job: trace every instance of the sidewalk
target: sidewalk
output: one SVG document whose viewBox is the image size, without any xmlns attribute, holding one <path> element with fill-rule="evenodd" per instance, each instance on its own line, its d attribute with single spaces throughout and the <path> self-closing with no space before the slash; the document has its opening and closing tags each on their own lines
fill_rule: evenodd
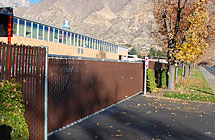
<svg viewBox="0 0 215 140">
<path fill-rule="evenodd" d="M 138 95 L 109 109 L 85 120 L 71 127 L 49 137 L 49 140 L 215 140 L 215 123 L 214 119 L 215 113 L 215 104 L 195 102 L 172 99 L 146 96 Z"/>
<path fill-rule="evenodd" d="M 214 95 L 215 93 L 215 76 L 206 70 L 205 68 L 201 67 L 200 66 L 200 70 L 204 76 L 206 80 L 210 86 L 213 91 Z"/>
</svg>

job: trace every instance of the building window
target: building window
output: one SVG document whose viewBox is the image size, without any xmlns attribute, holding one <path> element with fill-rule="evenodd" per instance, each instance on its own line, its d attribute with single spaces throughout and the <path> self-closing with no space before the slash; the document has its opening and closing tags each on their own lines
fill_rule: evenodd
<svg viewBox="0 0 215 140">
<path fill-rule="evenodd" d="M 105 41 L 104 43 L 104 50 L 105 52 L 107 48 L 106 43 Z"/>
<path fill-rule="evenodd" d="M 74 42 L 74 34 L 73 33 L 69 34 L 71 35 L 71 45 L 75 45 Z"/>
<path fill-rule="evenodd" d="M 85 37 L 85 46 L 83 47 L 88 48 L 89 48 L 89 43 L 88 39 L 90 38 Z"/>
<path fill-rule="evenodd" d="M 17 22 L 18 22 L 17 18 L 13 18 L 13 34 L 16 35 L 17 33 Z"/>
<path fill-rule="evenodd" d="M 78 48 L 78 54 L 80 54 L 80 48 Z"/>
<path fill-rule="evenodd" d="M 84 36 L 81 36 L 81 47 L 84 47 Z"/>
<path fill-rule="evenodd" d="M 66 36 L 67 32 L 65 30 L 64 32 L 63 39 L 63 43 L 66 44 Z"/>
<path fill-rule="evenodd" d="M 110 52 L 110 44 L 108 42 L 108 52 Z"/>
<path fill-rule="evenodd" d="M 97 49 L 97 40 L 94 40 L 94 49 Z"/>
<path fill-rule="evenodd" d="M 104 45 L 102 41 L 101 44 L 101 51 L 104 51 Z"/>
<path fill-rule="evenodd" d="M 27 21 L 26 22 L 26 37 L 31 38 L 31 22 Z"/>
<path fill-rule="evenodd" d="M 71 45 L 70 34 L 71 33 L 67 32 L 67 39 L 66 44 Z"/>
<path fill-rule="evenodd" d="M 106 50 L 108 53 L 108 43 L 106 43 Z"/>
<path fill-rule="evenodd" d="M 59 30 L 59 43 L 62 43 L 62 30 Z"/>
<path fill-rule="evenodd" d="M 105 43 L 106 47 L 106 53 L 108 50 L 108 43 Z"/>
<path fill-rule="evenodd" d="M 33 38 L 37 39 L 37 24 L 35 23 L 33 23 Z"/>
<path fill-rule="evenodd" d="M 93 40 L 92 38 L 90 43 L 91 45 L 91 49 L 95 48 L 94 47 Z"/>
<path fill-rule="evenodd" d="M 53 28 L 50 27 L 49 36 L 49 41 L 53 41 Z"/>
<path fill-rule="evenodd" d="M 81 34 L 79 37 L 80 42 L 79 40 L 80 43 L 79 44 L 80 47 L 82 47 L 82 42 L 83 44 L 82 40 L 83 41 Z"/>
<path fill-rule="evenodd" d="M 75 34 L 75 44 L 73 45 L 78 46 L 77 42 L 78 38 L 78 35 Z"/>
<path fill-rule="evenodd" d="M 46 25 L 44 28 L 44 40 L 47 41 L 48 41 L 48 27 Z"/>
<path fill-rule="evenodd" d="M 24 36 L 24 27 L 25 21 L 21 19 L 19 21 L 19 34 L 20 36 Z"/>
<path fill-rule="evenodd" d="M 91 48 L 91 38 L 88 38 L 88 47 Z"/>
<path fill-rule="evenodd" d="M 58 42 L 58 29 L 55 28 L 54 41 L 54 42 Z"/>
<path fill-rule="evenodd" d="M 39 39 L 42 40 L 43 40 L 43 25 L 39 25 Z"/>
<path fill-rule="evenodd" d="M 81 37 L 82 36 L 78 35 L 78 46 L 82 45 L 80 44 L 81 42 Z"/>
<path fill-rule="evenodd" d="M 84 52 L 84 49 L 82 47 L 81 49 L 81 54 L 85 53 Z"/>
</svg>

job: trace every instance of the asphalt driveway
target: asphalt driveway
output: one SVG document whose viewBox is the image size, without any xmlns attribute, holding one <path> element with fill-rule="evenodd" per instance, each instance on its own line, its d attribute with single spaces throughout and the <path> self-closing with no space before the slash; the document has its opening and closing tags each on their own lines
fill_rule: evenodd
<svg viewBox="0 0 215 140">
<path fill-rule="evenodd" d="M 49 137 L 49 140 L 215 140 L 215 104 L 195 102 L 179 100 L 171 99 L 160 97 L 154 97 L 138 95 L 111 108 L 77 124 L 71 127 Z"/>
</svg>

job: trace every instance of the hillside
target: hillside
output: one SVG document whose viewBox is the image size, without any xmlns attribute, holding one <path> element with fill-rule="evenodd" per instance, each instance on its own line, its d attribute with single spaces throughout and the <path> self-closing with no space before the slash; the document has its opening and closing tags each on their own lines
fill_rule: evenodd
<svg viewBox="0 0 215 140">
<path fill-rule="evenodd" d="M 28 1 L 26 0 L 1 0 L 0 3 L 0 7 L 8 7 L 19 8 L 28 7 L 32 4 Z"/>
</svg>

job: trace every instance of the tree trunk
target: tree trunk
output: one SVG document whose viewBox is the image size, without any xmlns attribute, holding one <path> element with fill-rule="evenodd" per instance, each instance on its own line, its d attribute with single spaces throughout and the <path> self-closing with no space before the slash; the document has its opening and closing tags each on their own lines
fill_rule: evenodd
<svg viewBox="0 0 215 140">
<path fill-rule="evenodd" d="M 178 74 L 177 76 L 178 70 L 178 66 L 176 66 L 175 69 L 175 83 L 177 83 L 177 82 Z"/>
<path fill-rule="evenodd" d="M 175 90 L 175 84 L 174 86 L 175 82 L 174 84 L 175 70 L 175 66 L 176 65 L 172 64 L 170 66 L 169 64 L 168 75 L 168 89 L 173 90 Z"/>
<path fill-rule="evenodd" d="M 183 80 L 184 74 L 184 64 L 182 64 L 182 71 L 181 76 L 181 80 Z"/>
<path fill-rule="evenodd" d="M 187 64 L 185 64 L 185 77 L 188 77 L 189 67 L 189 65 Z"/>
</svg>

